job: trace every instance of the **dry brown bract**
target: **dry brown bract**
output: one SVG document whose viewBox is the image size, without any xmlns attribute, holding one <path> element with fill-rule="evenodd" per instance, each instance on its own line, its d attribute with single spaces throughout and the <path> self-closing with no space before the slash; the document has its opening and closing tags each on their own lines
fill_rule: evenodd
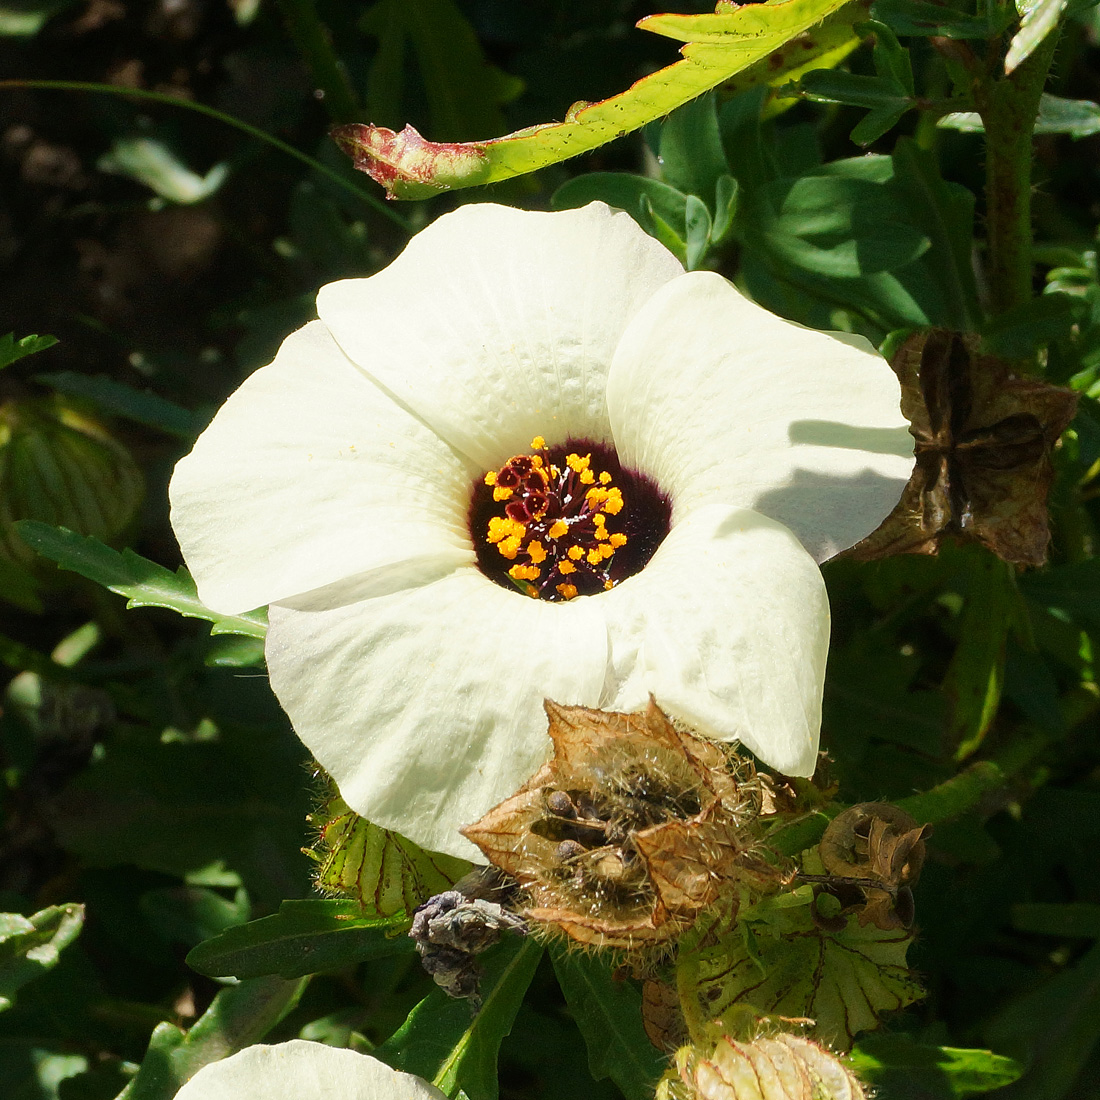
<svg viewBox="0 0 1100 1100">
<path fill-rule="evenodd" d="M 849 808 L 831 822 L 820 842 L 818 852 L 826 871 L 834 878 L 824 889 L 840 899 L 843 913 L 857 911 L 860 925 L 872 924 L 885 931 L 910 927 L 913 921 L 913 903 L 911 889 L 919 877 L 926 853 L 925 841 L 932 831 L 929 825 L 920 826 L 900 808 L 886 803 L 861 803 Z M 830 919 L 817 917 L 827 927 Z"/>
<path fill-rule="evenodd" d="M 1074 391 L 1013 375 L 1007 362 L 977 353 L 977 337 L 938 330 L 910 336 L 891 361 L 902 385 L 902 409 L 916 441 L 916 467 L 899 503 L 879 529 L 847 553 L 860 561 L 904 553 L 936 554 L 943 537 L 952 535 L 977 541 L 1008 562 L 1039 566 L 1045 561 L 1049 539 L 1047 499 L 1053 475 L 1051 449 L 1074 415 L 1078 398 Z"/>
<path fill-rule="evenodd" d="M 737 774 L 723 749 L 678 730 L 652 700 L 645 713 L 627 714 L 558 705 L 548 700 L 545 704 L 555 756 L 516 793 L 463 832 L 498 867 L 514 877 L 525 891 L 525 916 L 556 928 L 583 944 L 629 948 L 666 940 L 688 925 L 699 910 L 714 903 L 723 891 L 739 882 L 760 887 L 778 882 L 780 874 L 753 849 L 753 824 L 760 811 L 759 784 L 751 767 L 735 759 Z"/>
</svg>

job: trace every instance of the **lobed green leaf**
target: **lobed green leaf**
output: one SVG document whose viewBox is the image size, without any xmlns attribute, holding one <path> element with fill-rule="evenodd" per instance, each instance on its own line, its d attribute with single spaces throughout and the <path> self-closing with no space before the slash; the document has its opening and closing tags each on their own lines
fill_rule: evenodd
<svg viewBox="0 0 1100 1100">
<path fill-rule="evenodd" d="M 10 1008 L 19 989 L 55 966 L 60 958 L 60 952 L 75 940 L 84 924 L 84 906 L 75 904 L 49 907 L 27 917 L 12 913 L 0 913 L 0 1011 Z"/>
</svg>

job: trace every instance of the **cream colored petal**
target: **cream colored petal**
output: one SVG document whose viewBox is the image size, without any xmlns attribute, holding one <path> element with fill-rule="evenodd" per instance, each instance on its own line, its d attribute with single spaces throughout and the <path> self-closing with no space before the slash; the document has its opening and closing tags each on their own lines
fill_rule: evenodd
<svg viewBox="0 0 1100 1100">
<path fill-rule="evenodd" d="M 380 590 L 437 576 L 474 560 L 465 516 L 476 472 L 421 422 L 398 405 L 347 359 L 320 322 L 312 322 L 286 339 L 273 363 L 253 374 L 224 405 L 188 456 L 177 465 L 170 486 L 173 527 L 202 600 L 217 611 L 235 614 L 369 572 Z"/>
<path fill-rule="evenodd" d="M 508 591 L 470 568 L 423 587 L 328 610 L 300 611 L 273 605 L 266 650 L 272 685 L 301 739 L 335 781 L 350 807 L 376 824 L 397 830 L 428 849 L 484 862 L 478 851 L 457 832 L 521 786 L 550 754 L 542 703 L 545 696 L 567 704 L 596 705 L 603 685 L 607 658 L 605 625 L 590 599 L 551 604 Z"/>
<path fill-rule="evenodd" d="M 608 400 L 613 433 L 621 461 L 649 473 L 672 499 L 679 515 L 702 500 L 715 499 L 760 511 L 790 527 L 819 562 L 827 559 L 872 532 L 896 504 L 911 472 L 913 442 L 900 411 L 900 383 L 886 362 L 860 336 L 818 333 L 778 318 L 751 302 L 718 274 L 696 271 L 663 288 L 632 323 L 618 349 L 609 381 Z"/>
<path fill-rule="evenodd" d="M 348 355 L 456 447 L 484 469 L 498 466 L 540 434 L 552 445 L 572 436 L 606 441 L 608 434 L 604 389 L 612 357 L 624 329 L 659 287 L 683 273 L 678 261 L 624 213 L 613 213 L 601 202 L 581 209 L 555 213 L 528 212 L 490 204 L 471 204 L 438 219 L 411 240 L 404 252 L 386 269 L 368 279 L 346 280 L 321 288 L 318 312 Z"/>
<path fill-rule="evenodd" d="M 205 1066 L 176 1093 L 176 1100 L 443 1100 L 444 1094 L 421 1078 L 394 1070 L 375 1058 L 349 1050 L 301 1040 L 292 1040 L 274 1045 L 254 1045 L 220 1061 Z"/>
<path fill-rule="evenodd" d="M 642 707 L 651 692 L 664 710 L 704 736 L 742 743 L 766 764 L 788 775 L 810 776 L 816 766 L 824 675 L 829 639 L 829 606 L 820 570 L 787 528 L 757 513 L 711 504 L 697 509 L 674 527 L 645 569 L 609 592 L 591 598 L 606 620 L 611 647 L 611 674 L 601 707 L 633 711 Z"/>
</svg>

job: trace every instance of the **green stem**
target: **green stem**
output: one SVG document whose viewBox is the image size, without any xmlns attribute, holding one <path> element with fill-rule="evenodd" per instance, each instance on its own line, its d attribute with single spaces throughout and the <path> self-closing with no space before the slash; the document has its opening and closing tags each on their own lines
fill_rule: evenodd
<svg viewBox="0 0 1100 1100">
<path fill-rule="evenodd" d="M 1057 33 L 1053 31 L 1011 75 L 994 79 L 989 72 L 977 81 L 974 92 L 976 106 L 984 124 L 986 148 L 986 219 L 991 313 L 995 316 L 1029 301 L 1032 296 L 1032 244 L 1031 199 L 1032 136 L 1041 96 L 1057 42 Z M 1003 64 L 995 53 L 991 64 Z"/>
<path fill-rule="evenodd" d="M 100 83 L 76 81 L 11 79 L 0 81 L 0 90 L 8 88 L 92 92 L 146 100 L 189 110 L 211 117 L 273 147 L 303 163 L 367 204 L 407 233 L 413 233 L 408 220 L 384 202 L 327 166 L 270 134 L 233 116 L 201 103 L 177 98 L 166 94 Z"/>
<path fill-rule="evenodd" d="M 291 37 L 307 64 L 314 82 L 323 93 L 325 106 L 332 120 L 337 123 L 359 121 L 361 110 L 354 91 L 334 50 L 328 29 L 319 19 L 313 0 L 278 0 L 279 7 L 287 24 Z"/>
</svg>

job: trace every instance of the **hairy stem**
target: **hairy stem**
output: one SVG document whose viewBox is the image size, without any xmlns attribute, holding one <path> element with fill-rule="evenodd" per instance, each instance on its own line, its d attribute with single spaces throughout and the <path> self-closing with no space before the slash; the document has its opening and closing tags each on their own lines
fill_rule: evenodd
<svg viewBox="0 0 1100 1100">
<path fill-rule="evenodd" d="M 984 125 L 986 148 L 986 212 L 990 311 L 995 316 L 1027 302 L 1032 296 L 1032 244 L 1031 199 L 1032 135 L 1042 93 L 1057 41 L 1057 33 L 1053 33 L 1009 76 L 993 77 L 989 71 L 975 83 L 975 102 Z M 1001 61 L 998 55 L 992 63 L 1000 67 Z"/>
</svg>

